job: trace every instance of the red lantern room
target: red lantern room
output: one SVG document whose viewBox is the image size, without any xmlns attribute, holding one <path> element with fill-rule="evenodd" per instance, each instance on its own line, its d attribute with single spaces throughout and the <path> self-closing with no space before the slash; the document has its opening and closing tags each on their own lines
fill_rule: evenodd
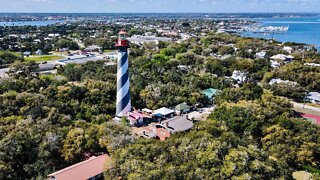
<svg viewBox="0 0 320 180">
<path fill-rule="evenodd" d="M 128 39 L 127 41 L 126 36 L 127 32 L 123 29 L 118 33 L 119 37 L 118 35 L 118 40 L 116 44 L 117 47 L 127 47 L 128 45 Z"/>
</svg>

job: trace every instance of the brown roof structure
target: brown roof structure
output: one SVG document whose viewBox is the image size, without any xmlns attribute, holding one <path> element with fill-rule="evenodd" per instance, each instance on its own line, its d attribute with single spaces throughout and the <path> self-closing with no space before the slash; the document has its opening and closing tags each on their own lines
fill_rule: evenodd
<svg viewBox="0 0 320 180">
<path fill-rule="evenodd" d="M 102 175 L 105 169 L 105 167 L 111 168 L 111 158 L 106 154 L 99 156 L 98 157 L 94 156 L 90 158 L 89 159 L 73 165 L 58 171 L 48 175 L 48 179 L 59 180 L 86 180 L 91 178 L 94 177 Z"/>
</svg>

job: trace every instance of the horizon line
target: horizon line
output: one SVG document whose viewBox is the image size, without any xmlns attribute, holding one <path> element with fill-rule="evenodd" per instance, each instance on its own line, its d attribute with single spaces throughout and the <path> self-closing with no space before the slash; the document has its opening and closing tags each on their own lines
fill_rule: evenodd
<svg viewBox="0 0 320 180">
<path fill-rule="evenodd" d="M 25 13 L 25 14 L 29 13 L 38 14 L 55 13 L 55 14 L 59 13 L 64 14 L 264 14 L 262 13 L 269 14 L 320 14 L 320 12 L 302 12 L 297 11 L 299 12 L 0 12 L 0 14 L 13 13 L 17 14 L 21 14 Z"/>
</svg>

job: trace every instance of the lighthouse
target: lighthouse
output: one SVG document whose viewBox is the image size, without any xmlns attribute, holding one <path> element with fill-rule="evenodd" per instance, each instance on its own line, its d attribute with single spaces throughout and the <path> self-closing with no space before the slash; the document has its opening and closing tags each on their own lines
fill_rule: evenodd
<svg viewBox="0 0 320 180">
<path fill-rule="evenodd" d="M 125 30 L 121 30 L 118 34 L 119 35 L 118 40 L 116 44 L 119 50 L 118 52 L 117 71 L 117 87 L 116 108 L 116 116 L 118 117 L 122 117 L 126 116 L 127 113 L 131 111 L 130 87 L 129 76 L 128 52 L 128 50 L 129 44 L 127 39 L 126 38 L 126 34 L 127 34 Z"/>
</svg>

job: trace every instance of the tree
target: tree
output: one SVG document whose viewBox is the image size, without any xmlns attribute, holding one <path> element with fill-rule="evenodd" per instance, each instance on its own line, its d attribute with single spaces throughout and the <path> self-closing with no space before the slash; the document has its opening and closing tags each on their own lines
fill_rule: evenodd
<svg viewBox="0 0 320 180">
<path fill-rule="evenodd" d="M 63 48 L 67 48 L 71 50 L 79 50 L 79 46 L 76 42 L 69 40 L 65 39 L 61 39 L 57 41 L 55 45 L 55 47 L 59 49 Z"/>
<path fill-rule="evenodd" d="M 234 52 L 234 51 L 233 47 L 229 46 L 221 46 L 218 51 L 219 54 L 222 55 L 233 54 Z"/>
<path fill-rule="evenodd" d="M 11 76 L 18 79 L 19 77 L 25 78 L 29 77 L 34 76 L 37 71 L 39 67 L 37 63 L 34 62 L 36 61 L 28 61 L 24 62 L 18 62 L 12 65 L 11 66 L 9 72 L 8 71 L 9 76 Z"/>
<path fill-rule="evenodd" d="M 24 60 L 23 57 L 15 53 L 13 53 L 6 51 L 0 51 L 0 66 L 6 64 L 10 64 L 15 62 L 16 61 L 22 61 Z"/>
</svg>

